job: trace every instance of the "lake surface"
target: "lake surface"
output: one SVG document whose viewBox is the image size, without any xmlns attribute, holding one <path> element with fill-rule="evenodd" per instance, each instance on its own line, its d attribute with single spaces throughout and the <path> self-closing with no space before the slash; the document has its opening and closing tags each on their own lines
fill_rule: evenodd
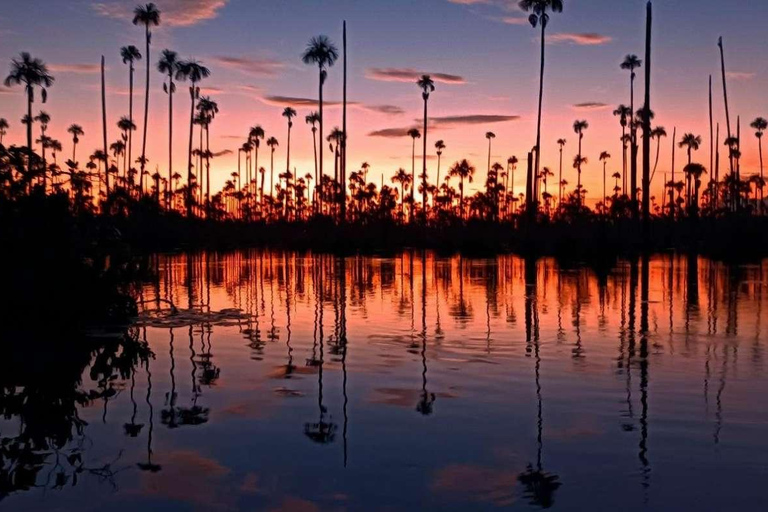
<svg viewBox="0 0 768 512">
<path fill-rule="evenodd" d="M 156 511 L 219 510 L 275 511 L 522 510 L 724 511 L 768 510 L 768 377 L 764 303 L 768 298 L 768 263 L 734 267 L 700 258 L 663 256 L 624 262 L 604 274 L 585 268 L 561 268 L 553 259 L 533 262 L 509 256 L 480 260 L 407 252 L 394 258 L 350 258 L 249 251 L 235 253 L 155 256 L 156 280 L 137 287 L 142 316 L 122 338 L 98 338 L 82 355 L 52 356 L 46 372 L 30 370 L 2 389 L 0 429 L 0 510 Z"/>
</svg>

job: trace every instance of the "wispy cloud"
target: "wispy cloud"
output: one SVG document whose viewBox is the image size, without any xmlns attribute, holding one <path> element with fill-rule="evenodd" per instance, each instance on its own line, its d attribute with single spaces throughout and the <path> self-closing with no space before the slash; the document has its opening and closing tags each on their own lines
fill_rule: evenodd
<svg viewBox="0 0 768 512">
<path fill-rule="evenodd" d="M 529 24 L 528 18 L 523 16 L 487 16 L 486 18 L 490 20 L 510 25 L 525 25 Z"/>
<path fill-rule="evenodd" d="M 408 131 L 414 127 L 407 127 L 405 128 L 392 128 L 382 129 L 370 132 L 368 136 L 372 137 L 395 138 L 400 138 L 408 136 Z"/>
<path fill-rule="evenodd" d="M 553 44 L 562 43 L 569 43 L 579 45 L 590 46 L 606 44 L 612 41 L 612 37 L 596 33 L 556 33 L 548 37 L 547 41 Z"/>
<path fill-rule="evenodd" d="M 521 116 L 515 115 L 490 115 L 477 114 L 473 115 L 465 115 L 438 117 L 432 117 L 429 121 L 437 127 L 451 127 L 461 125 L 466 125 L 489 124 L 514 121 L 519 120 Z"/>
<path fill-rule="evenodd" d="M 264 59 L 244 57 L 226 56 L 215 56 L 213 61 L 225 67 L 237 70 L 246 73 L 256 75 L 271 77 L 277 76 L 280 71 L 286 67 L 284 63 L 271 59 Z"/>
<path fill-rule="evenodd" d="M 585 102 L 572 105 L 572 109 L 579 111 L 595 111 L 604 110 L 611 107 L 608 104 L 600 102 Z"/>
<path fill-rule="evenodd" d="M 161 21 L 163 25 L 181 27 L 191 26 L 204 21 L 216 18 L 219 10 L 226 6 L 229 0 L 154 0 L 161 13 Z M 115 0 L 107 2 L 93 2 L 92 7 L 98 15 L 118 19 L 123 19 L 130 22 L 132 18 L 132 13 L 136 2 Z"/>
<path fill-rule="evenodd" d="M 210 86 L 208 87 L 202 87 L 200 88 L 200 92 L 201 94 L 214 95 L 222 94 L 226 92 L 224 89 L 217 87 Z"/>
<path fill-rule="evenodd" d="M 12 88 L 3 86 L 4 85 L 0 85 L 0 95 L 5 94 L 14 94 L 14 90 Z"/>
<path fill-rule="evenodd" d="M 317 107 L 318 103 L 317 99 L 311 98 L 274 95 L 269 95 L 259 98 L 265 103 L 273 106 L 284 107 L 307 108 L 313 108 Z M 341 102 L 337 101 L 324 101 L 324 107 L 337 107 L 341 105 Z M 349 106 L 359 105 L 355 102 L 347 102 Z"/>
<path fill-rule="evenodd" d="M 468 5 L 487 4 L 491 4 L 490 0 L 448 0 L 449 3 L 457 4 L 462 5 Z"/>
<path fill-rule="evenodd" d="M 367 105 L 362 107 L 370 111 L 379 113 L 387 115 L 400 115 L 406 112 L 402 108 L 394 105 Z"/>
<path fill-rule="evenodd" d="M 514 121 L 520 119 L 520 116 L 514 115 L 493 115 L 476 114 L 472 115 L 464 115 L 437 117 L 430 118 L 429 129 L 443 129 L 454 128 L 459 126 L 489 124 Z M 399 138 L 408 136 L 408 131 L 413 128 L 420 128 L 421 119 L 416 119 L 413 126 L 389 128 L 372 131 L 367 135 L 372 137 Z"/>
<path fill-rule="evenodd" d="M 731 71 L 726 73 L 727 78 L 738 81 L 743 81 L 750 80 L 756 76 L 756 74 L 752 72 L 745 72 Z"/>
<path fill-rule="evenodd" d="M 52 64 L 48 66 L 50 71 L 60 73 L 94 74 L 100 72 L 100 64 Z"/>
<path fill-rule="evenodd" d="M 420 71 L 412 68 L 371 68 L 366 71 L 366 77 L 373 80 L 383 81 L 406 82 L 415 82 L 423 75 L 430 75 L 433 81 L 448 84 L 463 84 L 467 82 L 464 77 L 457 75 L 424 71 Z"/>
</svg>

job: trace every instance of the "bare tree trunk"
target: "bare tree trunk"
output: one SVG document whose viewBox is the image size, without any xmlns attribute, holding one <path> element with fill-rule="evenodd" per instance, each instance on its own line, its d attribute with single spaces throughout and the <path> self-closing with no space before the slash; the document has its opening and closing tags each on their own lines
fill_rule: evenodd
<svg viewBox="0 0 768 512">
<path fill-rule="evenodd" d="M 647 6 L 646 34 L 645 53 L 645 92 L 643 118 L 643 145 L 642 208 L 644 227 L 643 231 L 646 241 L 648 240 L 650 223 L 650 161 L 651 139 L 651 124 L 650 120 L 651 104 L 651 73 L 652 41 L 652 2 L 648 1 Z"/>
<path fill-rule="evenodd" d="M 107 154 L 107 124 L 106 101 L 105 70 L 105 60 L 103 55 L 101 58 L 101 88 L 102 110 L 102 116 L 103 148 L 105 159 Z M 108 166 L 106 160 L 104 161 L 106 192 L 108 198 L 110 193 L 109 176 Z"/>
</svg>

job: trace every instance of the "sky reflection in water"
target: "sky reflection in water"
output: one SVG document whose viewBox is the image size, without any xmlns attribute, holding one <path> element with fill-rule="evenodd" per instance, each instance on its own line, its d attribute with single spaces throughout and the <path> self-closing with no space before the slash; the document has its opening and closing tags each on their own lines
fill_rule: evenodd
<svg viewBox="0 0 768 512">
<path fill-rule="evenodd" d="M 666 256 L 623 263 L 603 275 L 584 268 L 560 268 L 552 259 L 532 263 L 512 256 L 480 261 L 409 252 L 390 259 L 317 257 L 253 251 L 224 254 L 155 256 L 158 278 L 141 289 L 144 313 L 120 345 L 92 352 L 81 382 L 72 385 L 87 397 L 58 416 L 58 432 L 36 409 L 10 407 L 34 385 L 4 391 L 3 468 L 2 510 L 261 510 L 467 510 L 551 508 L 557 510 L 756 510 L 768 507 L 768 437 L 768 409 L 762 406 L 768 389 L 762 329 L 767 264 L 732 267 L 702 259 Z M 62 388 L 70 385 L 62 375 L 38 377 Z M 23 485 L 24 467 L 39 468 L 30 485 Z"/>
</svg>

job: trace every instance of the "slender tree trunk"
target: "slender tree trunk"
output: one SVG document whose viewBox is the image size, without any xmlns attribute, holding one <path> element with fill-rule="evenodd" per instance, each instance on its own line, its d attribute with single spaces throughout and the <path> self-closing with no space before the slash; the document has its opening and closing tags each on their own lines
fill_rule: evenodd
<svg viewBox="0 0 768 512">
<path fill-rule="evenodd" d="M 172 200 L 172 192 L 170 188 L 172 181 L 173 143 L 173 89 L 174 87 L 172 70 L 169 74 L 169 146 L 168 144 L 169 152 L 168 185 L 169 188 L 166 207 L 170 211 Z"/>
<path fill-rule="evenodd" d="M 713 104 L 712 85 L 712 75 L 709 75 L 708 105 L 709 109 L 709 120 L 710 142 L 710 163 L 709 172 L 714 172 L 714 148 L 715 144 L 714 137 Z M 713 196 L 713 188 L 714 187 L 710 186 L 710 202 L 712 202 Z"/>
<path fill-rule="evenodd" d="M 715 182 L 714 187 L 714 198 L 715 208 L 719 207 L 719 174 L 720 158 L 719 151 L 720 147 L 719 134 L 719 123 L 716 124 L 715 147 L 715 156 L 714 179 Z"/>
<path fill-rule="evenodd" d="M 758 139 L 759 150 L 760 172 L 760 179 L 761 177 L 760 186 L 761 200 L 762 198 L 763 190 L 764 184 L 763 186 L 764 174 L 763 158 L 762 141 L 762 134 Z M 763 206 L 761 203 L 761 212 Z"/>
<path fill-rule="evenodd" d="M 102 54 L 101 61 L 101 89 L 102 111 L 102 119 L 103 149 L 105 157 L 104 168 L 105 176 L 106 192 L 107 198 L 110 193 L 109 175 L 108 166 L 106 161 L 107 149 L 107 124 L 106 101 L 105 69 L 105 60 Z"/>
<path fill-rule="evenodd" d="M 539 175 L 541 150 L 541 123 L 542 115 L 543 93 L 543 88 L 545 64 L 545 23 L 541 23 L 541 47 L 540 70 L 539 96 L 538 103 L 537 128 L 537 132 L 535 152 L 535 159 L 534 178 Z M 536 183 L 533 183 L 532 193 L 534 197 L 538 197 L 538 193 L 536 189 Z"/>
<path fill-rule="evenodd" d="M 150 41 L 149 24 L 145 25 L 146 47 L 146 81 L 145 94 L 144 119 L 142 149 L 142 157 L 140 166 L 139 187 L 139 191 L 140 195 L 143 195 L 144 187 L 144 173 L 146 162 L 146 146 L 148 122 L 149 94 L 150 88 Z"/>
<path fill-rule="evenodd" d="M 317 192 L 318 180 L 318 159 L 317 140 L 317 136 L 316 129 L 313 125 L 312 128 L 313 148 L 314 154 L 314 158 L 315 184 L 313 196 L 313 211 L 317 214 L 317 206 L 318 196 Z"/>
<path fill-rule="evenodd" d="M 321 149 L 319 152 L 319 181 L 316 181 L 316 189 L 320 186 L 318 196 L 320 200 L 319 207 L 322 214 L 323 203 L 322 192 L 323 164 L 323 157 L 324 151 L 322 150 L 323 144 L 323 126 L 324 122 L 323 115 L 323 96 L 324 70 L 320 66 L 319 75 L 319 132 L 318 141 Z"/>
<path fill-rule="evenodd" d="M 207 123 L 205 127 L 206 137 L 206 197 L 206 201 L 207 205 L 208 215 L 210 215 L 210 157 L 209 134 L 209 126 Z"/>
<path fill-rule="evenodd" d="M 646 240 L 648 239 L 650 222 L 650 176 L 651 126 L 650 118 L 651 106 L 651 90 L 652 26 L 652 3 L 648 0 L 647 7 L 645 57 L 645 91 L 643 115 L 643 163 L 642 186 L 642 210 L 644 226 L 644 235 Z"/>
<path fill-rule="evenodd" d="M 637 200 L 637 159 L 638 155 L 637 138 L 637 128 L 635 120 L 634 99 L 634 88 L 635 72 L 631 69 L 631 78 L 630 82 L 631 88 L 631 95 L 630 108 L 631 112 L 630 121 L 630 190 L 629 197 L 633 218 L 637 218 L 638 209 Z"/>
<path fill-rule="evenodd" d="M 129 118 L 131 126 L 126 133 L 127 137 L 127 162 L 132 162 L 131 154 L 132 155 L 133 109 L 133 97 L 134 75 L 133 59 L 129 63 Z M 126 178 L 128 177 L 126 166 L 125 155 L 124 158 L 124 168 L 123 177 Z"/>
<path fill-rule="evenodd" d="M 340 222 L 344 223 L 346 219 L 346 184 L 347 144 L 347 39 L 346 20 L 343 24 L 343 113 L 342 125 L 343 135 L 341 146 L 341 175 Z"/>
<path fill-rule="evenodd" d="M 670 217 L 674 217 L 676 207 L 674 199 L 675 179 L 675 160 L 676 138 L 676 127 L 673 129 L 672 146 L 671 173 L 670 190 L 669 194 L 670 198 Z"/>
<path fill-rule="evenodd" d="M 32 120 L 33 122 L 32 113 L 33 91 L 32 85 L 27 85 L 27 98 L 28 102 L 27 109 L 27 151 L 28 157 L 27 168 L 28 174 L 27 186 L 29 191 L 31 191 L 31 187 L 32 179 L 31 180 L 33 155 L 34 153 L 32 143 L 33 138 L 32 133 Z"/>
<path fill-rule="evenodd" d="M 188 159 L 187 176 L 186 211 L 188 219 L 192 217 L 192 202 L 193 198 L 192 193 L 192 170 L 193 162 L 192 164 L 193 141 L 194 117 L 195 105 L 195 82 L 192 82 L 190 89 L 191 104 L 190 117 L 190 123 L 188 147 Z"/>
<path fill-rule="evenodd" d="M 426 224 L 427 216 L 427 147 L 428 113 L 428 95 L 424 94 L 424 121 L 423 123 L 424 127 L 423 150 L 423 169 L 422 186 L 423 190 L 422 194 L 423 204 L 423 211 L 424 221 Z"/>
<path fill-rule="evenodd" d="M 721 70 L 723 87 L 725 114 L 726 112 L 726 123 L 728 140 L 732 138 L 729 111 L 729 107 L 727 89 L 726 70 L 724 56 L 724 51 L 722 37 L 720 37 L 718 41 L 718 46 L 720 51 L 721 61 Z M 735 177 L 734 170 L 734 165 L 732 152 L 729 150 L 729 164 L 732 177 Z M 735 195 L 735 189 L 730 192 L 732 192 L 732 208 L 735 209 L 738 205 L 738 201 Z"/>
<path fill-rule="evenodd" d="M 290 168 L 290 154 L 291 132 L 291 123 L 290 119 L 288 124 L 287 143 L 287 159 L 286 182 L 286 209 L 290 217 L 290 177 L 291 173 Z"/>
</svg>

